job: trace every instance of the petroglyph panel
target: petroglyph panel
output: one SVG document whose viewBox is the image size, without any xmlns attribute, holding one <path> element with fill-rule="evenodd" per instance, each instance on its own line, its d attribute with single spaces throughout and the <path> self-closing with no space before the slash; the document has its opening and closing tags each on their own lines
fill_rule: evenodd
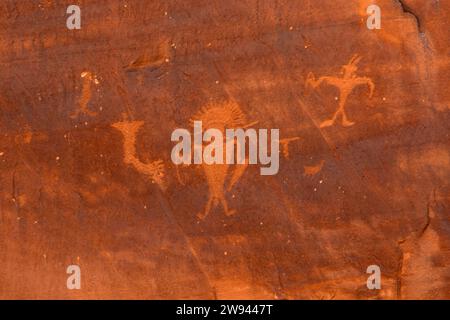
<svg viewBox="0 0 450 320">
<path fill-rule="evenodd" d="M 450 298 L 450 39 L 450 1 L 419 0 L 376 0 L 381 10 L 381 29 L 367 29 L 367 8 L 373 0 L 285 0 L 271 1 L 247 0 L 125 1 L 114 0 L 76 1 L 81 9 L 81 30 L 66 29 L 67 4 L 60 1 L 29 1 L 1 0 L 0 13 L 0 298 L 7 299 L 126 299 L 425 299 Z M 192 129 L 191 122 L 200 119 L 205 128 L 279 128 L 279 172 L 272 176 L 261 176 L 259 167 L 250 165 L 175 165 L 171 159 L 171 133 L 178 128 Z M 78 266 L 81 271 L 81 289 L 67 290 L 67 266 Z M 381 267 L 381 289 L 369 290 L 367 266 Z"/>
</svg>

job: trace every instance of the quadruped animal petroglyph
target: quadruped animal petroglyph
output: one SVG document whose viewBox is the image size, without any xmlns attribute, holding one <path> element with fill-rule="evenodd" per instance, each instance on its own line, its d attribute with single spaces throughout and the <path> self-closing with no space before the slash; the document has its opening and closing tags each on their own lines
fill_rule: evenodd
<svg viewBox="0 0 450 320">
<path fill-rule="evenodd" d="M 314 74 L 310 72 L 307 78 L 306 85 L 315 88 L 319 87 L 322 83 L 326 83 L 339 89 L 340 95 L 338 98 L 339 102 L 339 107 L 331 119 L 324 121 L 320 124 L 320 128 L 328 127 L 333 125 L 337 119 L 338 115 L 342 117 L 342 125 L 345 127 L 353 126 L 355 122 L 350 121 L 347 117 L 345 110 L 345 105 L 348 97 L 357 86 L 364 85 L 368 85 L 370 91 L 369 94 L 369 98 L 372 98 L 375 88 L 375 86 L 371 78 L 365 77 L 359 77 L 355 74 L 358 69 L 358 64 L 362 57 L 354 55 L 347 64 L 342 67 L 342 77 L 327 76 L 323 76 L 316 80 Z"/>
</svg>

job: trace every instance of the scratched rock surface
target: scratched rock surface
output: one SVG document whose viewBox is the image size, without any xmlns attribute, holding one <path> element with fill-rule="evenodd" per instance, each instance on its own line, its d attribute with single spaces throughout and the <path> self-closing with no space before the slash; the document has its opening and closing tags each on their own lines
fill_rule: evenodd
<svg viewBox="0 0 450 320">
<path fill-rule="evenodd" d="M 186 1 L 78 0 L 82 14 L 82 30 L 66 30 L 66 9 L 70 1 L 0 1 L 0 299 L 154 298 L 375 299 L 450 298 L 450 47 L 450 2 L 435 0 L 378 0 L 382 13 L 382 30 L 366 29 L 368 0 Z M 177 128 L 190 128 L 195 116 L 230 127 L 248 125 L 254 128 L 280 128 L 280 170 L 276 176 L 261 176 L 257 165 L 240 170 L 232 166 L 175 166 L 171 160 L 171 132 Z M 66 267 L 73 264 L 81 266 L 82 290 L 66 289 Z M 367 290 L 367 266 L 379 265 L 382 273 L 382 290 Z"/>
</svg>

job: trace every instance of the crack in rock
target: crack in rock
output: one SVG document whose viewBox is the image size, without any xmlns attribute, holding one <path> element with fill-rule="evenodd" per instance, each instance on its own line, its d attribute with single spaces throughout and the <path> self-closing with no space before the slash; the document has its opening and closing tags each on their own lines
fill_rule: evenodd
<svg viewBox="0 0 450 320">
<path fill-rule="evenodd" d="M 405 4 L 404 0 L 397 0 L 401 7 L 404 13 L 406 13 L 412 15 L 415 19 L 418 27 L 419 33 L 423 35 L 424 33 L 423 26 L 421 20 L 417 14 L 415 13 L 413 9 L 406 4 Z"/>
<path fill-rule="evenodd" d="M 431 49 L 429 40 L 426 35 L 425 32 L 424 26 L 421 19 L 414 9 L 412 9 L 409 5 L 405 3 L 405 0 L 396 0 L 396 1 L 399 5 L 404 13 L 410 15 L 415 19 L 418 30 L 419 38 L 420 42 L 423 44 L 424 48 L 426 51 L 430 51 Z"/>
<path fill-rule="evenodd" d="M 431 224 L 432 218 L 434 218 L 434 215 L 431 211 L 432 204 L 436 203 L 436 190 L 433 190 L 432 194 L 429 198 L 427 204 L 425 220 L 424 226 L 419 230 L 412 233 L 403 239 L 398 240 L 398 247 L 400 251 L 400 255 L 398 263 L 397 272 L 397 298 L 402 300 L 402 289 L 404 273 L 406 255 L 412 253 L 407 250 L 409 246 L 416 247 L 422 239 L 426 232 L 429 228 Z"/>
</svg>

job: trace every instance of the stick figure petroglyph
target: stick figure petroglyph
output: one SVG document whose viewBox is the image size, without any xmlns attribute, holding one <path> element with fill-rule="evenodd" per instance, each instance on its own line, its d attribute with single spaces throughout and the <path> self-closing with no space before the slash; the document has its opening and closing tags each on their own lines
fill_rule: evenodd
<svg viewBox="0 0 450 320">
<path fill-rule="evenodd" d="M 339 107 L 331 119 L 322 122 L 320 126 L 322 128 L 332 126 L 340 115 L 342 118 L 342 126 L 347 127 L 354 125 L 354 122 L 348 120 L 345 110 L 345 104 L 349 95 L 357 86 L 364 85 L 368 85 L 370 91 L 369 98 L 372 98 L 375 86 L 371 78 L 365 77 L 359 77 L 355 74 L 358 69 L 357 65 L 361 59 L 359 55 L 354 55 L 347 64 L 342 67 L 342 77 L 323 76 L 316 80 L 314 74 L 310 72 L 307 79 L 306 84 L 312 86 L 314 89 L 318 87 L 323 83 L 326 83 L 339 89 L 340 93 L 339 100 Z"/>
<path fill-rule="evenodd" d="M 203 212 L 198 214 L 198 218 L 203 219 L 208 216 L 212 208 L 221 204 L 227 216 L 233 215 L 236 210 L 230 210 L 226 198 L 226 192 L 232 191 L 232 189 L 242 176 L 248 166 L 248 160 L 246 156 L 245 164 L 239 165 L 229 174 L 230 165 L 226 164 L 213 164 L 209 165 L 204 163 L 201 165 L 207 180 L 209 191 L 209 199 Z M 205 106 L 190 120 L 193 124 L 194 121 L 201 121 L 205 130 L 212 128 L 220 130 L 224 134 L 226 129 L 247 128 L 255 123 L 248 123 L 245 115 L 235 102 L 224 102 L 226 103 Z M 226 181 L 231 174 L 228 183 Z M 238 144 L 237 140 L 235 143 Z"/>
<path fill-rule="evenodd" d="M 136 153 L 136 136 L 138 131 L 144 123 L 143 121 L 124 121 L 112 124 L 112 128 L 113 127 L 121 132 L 124 138 L 123 144 L 124 152 L 124 163 L 131 165 L 139 172 L 150 177 L 150 179 L 159 185 L 162 190 L 165 190 L 165 186 L 163 182 L 164 172 L 164 166 L 161 159 L 147 164 L 142 162 L 137 158 Z"/>
<path fill-rule="evenodd" d="M 98 85 L 99 83 L 97 77 L 90 72 L 86 71 L 80 74 L 83 79 L 82 90 L 81 96 L 79 100 L 79 108 L 71 116 L 71 118 L 77 118 L 81 114 L 86 114 L 92 117 L 97 115 L 97 112 L 92 111 L 88 109 L 88 104 L 91 98 L 92 92 L 92 84 Z"/>
</svg>

